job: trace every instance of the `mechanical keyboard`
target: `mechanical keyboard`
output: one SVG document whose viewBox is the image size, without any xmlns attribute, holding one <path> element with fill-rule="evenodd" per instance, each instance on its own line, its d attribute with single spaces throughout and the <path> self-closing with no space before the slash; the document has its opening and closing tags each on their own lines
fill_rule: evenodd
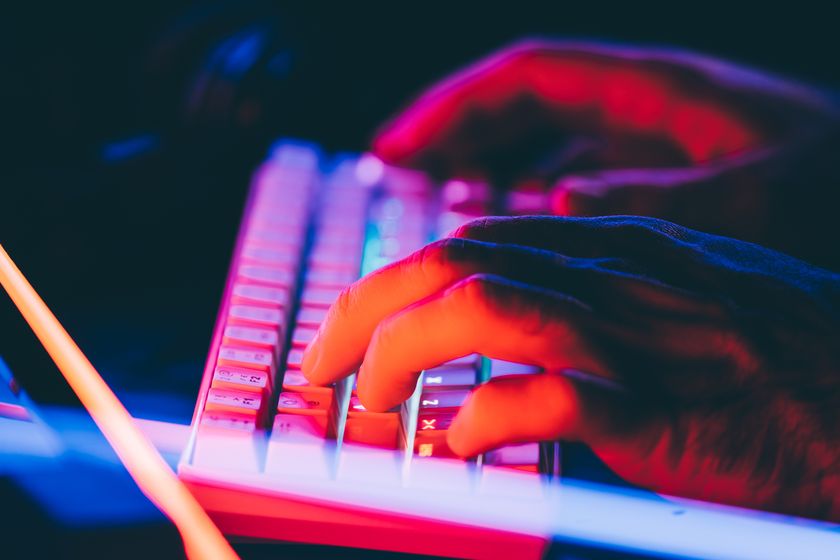
<svg viewBox="0 0 840 560">
<path fill-rule="evenodd" d="M 708 540 L 698 539 L 692 524 L 673 512 L 688 508 L 654 497 L 559 481 L 557 444 L 512 444 L 467 462 L 456 458 L 446 446 L 446 429 L 471 388 L 494 376 L 536 373 L 535 367 L 468 355 L 422 373 L 411 399 L 387 412 L 367 412 L 355 394 L 355 374 L 328 387 L 311 386 L 299 371 L 303 350 L 341 290 L 360 276 L 407 255 L 463 223 L 498 209 L 492 190 L 477 182 L 451 181 L 439 186 L 418 172 L 385 166 L 373 156 L 326 158 L 311 144 L 281 141 L 253 176 L 201 383 L 189 442 L 179 464 L 179 474 L 226 534 L 236 537 L 315 543 L 470 558 L 541 558 L 552 542 L 565 541 L 659 556 L 717 557 Z M 719 520 L 718 530 L 726 532 L 728 517 L 739 519 L 741 535 L 775 526 L 774 521 L 756 517 L 748 522 L 724 511 L 700 509 L 693 519 Z M 539 209 L 539 201 L 510 198 L 509 211 Z M 638 515 L 648 515 L 649 525 L 640 526 Z"/>
</svg>

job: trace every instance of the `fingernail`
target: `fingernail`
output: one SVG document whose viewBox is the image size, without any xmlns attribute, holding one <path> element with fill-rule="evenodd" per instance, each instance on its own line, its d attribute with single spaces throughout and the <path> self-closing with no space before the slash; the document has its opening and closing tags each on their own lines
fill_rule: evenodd
<svg viewBox="0 0 840 560">
<path fill-rule="evenodd" d="M 320 342 L 319 344 L 320 329 L 317 330 L 315 335 L 305 349 L 301 364 L 301 370 L 304 376 L 309 380 L 316 371 L 320 357 Z"/>
</svg>

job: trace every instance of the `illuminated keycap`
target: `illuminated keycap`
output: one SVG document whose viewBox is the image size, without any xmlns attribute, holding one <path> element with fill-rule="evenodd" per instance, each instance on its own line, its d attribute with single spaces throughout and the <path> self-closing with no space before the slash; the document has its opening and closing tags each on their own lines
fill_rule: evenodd
<svg viewBox="0 0 840 560">
<path fill-rule="evenodd" d="M 345 428 L 344 440 L 348 442 L 369 445 L 386 448 L 396 448 L 398 439 L 399 427 L 399 408 L 397 407 L 385 412 L 368 412 L 354 392 L 350 399 L 349 408 Z"/>
<path fill-rule="evenodd" d="M 415 454 L 422 457 L 445 457 L 452 458 L 456 456 L 449 447 L 446 442 L 446 431 L 438 431 L 427 432 L 418 432 L 415 437 L 414 450 Z"/>
<path fill-rule="evenodd" d="M 421 395 L 420 402 L 420 411 L 432 409 L 446 409 L 457 408 L 461 406 L 469 394 L 469 390 L 457 389 L 455 390 L 440 390 L 428 392 L 424 391 Z"/>
<path fill-rule="evenodd" d="M 314 337 L 318 329 L 310 327 L 298 326 L 293 332 L 292 339 L 291 341 L 293 346 L 302 347 L 306 347 Z"/>
<path fill-rule="evenodd" d="M 278 412 L 294 412 L 304 410 L 329 410 L 332 400 L 332 395 L 313 392 L 302 392 L 284 391 L 280 393 L 278 400 Z"/>
<path fill-rule="evenodd" d="M 256 245 L 248 244 L 242 249 L 242 261 L 248 263 L 273 266 L 279 265 L 286 266 L 292 265 L 296 263 L 298 259 L 298 248 L 293 246 L 287 247 L 267 248 Z"/>
<path fill-rule="evenodd" d="M 289 369 L 284 374 L 282 386 L 285 391 L 300 392 L 312 392 L 326 394 L 332 393 L 335 389 L 331 386 L 319 386 L 311 385 L 299 370 Z"/>
<path fill-rule="evenodd" d="M 278 308 L 286 306 L 289 301 L 289 294 L 287 288 L 269 287 L 250 284 L 236 283 L 233 289 L 232 302 L 235 304 L 248 304 L 265 305 Z"/>
<path fill-rule="evenodd" d="M 536 472 L 539 464 L 539 443 L 524 443 L 526 444 L 509 445 L 489 452 L 485 454 L 485 463 L 489 465 Z"/>
<path fill-rule="evenodd" d="M 275 286 L 288 287 L 294 284 L 295 276 L 291 270 L 261 266 L 251 265 L 241 265 L 239 269 L 238 275 L 240 279 Z"/>
<path fill-rule="evenodd" d="M 237 345 L 237 344 L 262 346 L 272 350 L 278 345 L 278 330 L 230 325 L 225 328 L 223 339 L 223 343 L 227 345 Z"/>
<path fill-rule="evenodd" d="M 203 412 L 201 419 L 201 424 L 208 427 L 229 429 L 249 432 L 253 431 L 256 427 L 255 415 L 211 409 Z"/>
<path fill-rule="evenodd" d="M 287 360 L 287 364 L 288 368 L 295 369 L 300 369 L 303 356 L 303 349 L 291 349 L 288 354 Z"/>
<path fill-rule="evenodd" d="M 423 374 L 423 387 L 425 391 L 433 391 L 437 389 L 466 388 L 476 385 L 476 370 L 472 367 L 445 367 L 428 370 Z"/>
<path fill-rule="evenodd" d="M 254 348 L 227 346 L 222 346 L 219 351 L 218 361 L 219 365 L 236 366 L 260 370 L 270 372 L 273 370 L 274 361 L 272 353 L 267 350 Z"/>
<path fill-rule="evenodd" d="M 327 312 L 326 308 L 319 307 L 303 306 L 298 312 L 296 320 L 298 325 L 316 327 L 322 323 L 326 316 Z"/>
<path fill-rule="evenodd" d="M 304 289 L 301 299 L 303 304 L 313 307 L 329 307 L 337 298 L 341 291 L 340 289 L 311 287 L 309 286 Z"/>
<path fill-rule="evenodd" d="M 302 440 L 313 439 L 320 440 L 327 437 L 327 431 L 328 425 L 326 412 L 320 410 L 321 414 L 308 415 L 288 413 L 278 413 L 274 419 L 272 437 L 278 437 L 284 439 L 291 439 Z"/>
<path fill-rule="evenodd" d="M 306 278 L 306 285 L 311 287 L 328 288 L 335 288 L 342 289 L 359 278 L 359 271 L 358 267 L 348 270 L 333 270 L 315 267 L 308 270 Z"/>
<path fill-rule="evenodd" d="M 217 366 L 214 371 L 211 388 L 230 389 L 258 392 L 263 394 L 269 391 L 271 386 L 269 373 L 262 371 L 243 368 L 224 366 Z"/>
<path fill-rule="evenodd" d="M 257 417 L 261 411 L 263 401 L 261 397 L 258 393 L 247 391 L 239 391 L 227 389 L 219 389 L 211 388 L 208 392 L 205 408 L 206 411 L 224 411 L 237 413 Z"/>
<path fill-rule="evenodd" d="M 269 308 L 245 305 L 231 305 L 229 312 L 229 316 L 230 322 L 237 324 L 270 326 L 278 329 L 283 322 L 284 317 L 282 310 Z"/>
</svg>

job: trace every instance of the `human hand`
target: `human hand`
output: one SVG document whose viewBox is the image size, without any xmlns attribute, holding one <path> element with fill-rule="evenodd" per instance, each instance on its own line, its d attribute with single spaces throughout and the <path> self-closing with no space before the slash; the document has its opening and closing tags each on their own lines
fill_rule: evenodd
<svg viewBox="0 0 840 560">
<path fill-rule="evenodd" d="M 693 231 L 660 220 L 634 217 L 584 218 L 482 218 L 403 260 L 376 271 L 346 289 L 336 301 L 304 357 L 303 372 L 312 383 L 329 383 L 359 368 L 358 393 L 365 407 L 380 412 L 402 401 L 413 392 L 420 371 L 474 352 L 494 358 L 541 366 L 545 373 L 492 380 L 473 391 L 449 429 L 448 442 L 454 452 L 467 457 L 510 442 L 562 439 L 585 441 L 609 467 L 627 480 L 663 493 L 840 520 L 840 276 L 755 245 Z"/>
<path fill-rule="evenodd" d="M 840 173 L 833 158 L 840 146 L 840 113 L 836 104 L 818 90 L 709 57 L 683 51 L 580 42 L 525 41 L 505 49 L 431 87 L 382 128 L 373 142 L 373 150 L 389 163 L 421 167 L 440 175 L 479 177 L 513 186 L 518 183 L 543 184 L 550 190 L 551 208 L 558 215 L 636 214 L 664 218 L 689 227 L 761 243 L 826 265 L 817 243 L 828 227 L 817 213 L 840 204 Z"/>
</svg>

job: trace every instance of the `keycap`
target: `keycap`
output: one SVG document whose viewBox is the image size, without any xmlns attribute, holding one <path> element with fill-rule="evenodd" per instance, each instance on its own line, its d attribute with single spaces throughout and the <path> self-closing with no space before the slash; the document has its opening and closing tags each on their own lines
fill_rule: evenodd
<svg viewBox="0 0 840 560">
<path fill-rule="evenodd" d="M 400 421 L 398 408 L 379 413 L 367 411 L 361 403 L 356 395 L 352 395 L 345 425 L 344 440 L 348 442 L 392 449 L 397 447 Z"/>
<path fill-rule="evenodd" d="M 288 354 L 287 359 L 287 364 L 288 368 L 300 369 L 302 361 L 303 355 L 303 349 L 291 349 Z"/>
<path fill-rule="evenodd" d="M 294 346 L 301 347 L 306 347 L 315 336 L 317 329 L 312 327 L 298 326 L 293 332 L 291 341 Z"/>
<path fill-rule="evenodd" d="M 291 413 L 296 413 L 300 411 L 325 410 L 329 409 L 332 403 L 332 395 L 323 393 L 311 392 L 304 392 L 282 391 L 279 396 L 278 401 L 278 412 Z"/>
<path fill-rule="evenodd" d="M 476 371 L 474 367 L 445 367 L 443 368 L 437 368 L 425 371 L 423 375 L 423 385 L 424 391 L 433 391 L 437 389 L 441 389 L 446 390 L 454 388 L 467 388 L 476 385 Z"/>
<path fill-rule="evenodd" d="M 491 359 L 490 362 L 490 377 L 497 377 L 505 375 L 525 375 L 539 373 L 543 371 L 541 367 L 501 360 Z"/>
<path fill-rule="evenodd" d="M 260 370 L 271 373 L 273 371 L 274 361 L 272 352 L 263 349 L 233 346 L 222 346 L 219 351 L 218 361 L 219 365 L 236 366 Z"/>
<path fill-rule="evenodd" d="M 273 265 L 290 266 L 294 264 L 298 261 L 298 247 L 284 247 L 266 248 L 251 244 L 247 244 L 243 249 L 241 254 L 243 262 L 261 265 Z"/>
<path fill-rule="evenodd" d="M 415 454 L 421 457 L 439 457 L 454 458 L 458 457 L 451 450 L 446 442 L 446 431 L 438 432 L 418 432 L 415 437 L 414 448 Z"/>
<path fill-rule="evenodd" d="M 287 413 L 278 413 L 274 419 L 272 435 L 286 439 L 292 438 L 301 440 L 321 440 L 327 437 L 327 432 L 326 413 L 322 414 L 310 415 Z"/>
<path fill-rule="evenodd" d="M 257 418 L 259 417 L 262 410 L 263 400 L 259 394 L 254 392 L 212 388 L 208 391 L 208 395 L 205 404 L 205 411 L 219 411 L 232 412 Z"/>
<path fill-rule="evenodd" d="M 206 426 L 250 432 L 257 428 L 254 414 L 244 414 L 219 410 L 214 410 L 210 409 L 203 412 L 201 419 L 201 425 Z"/>
<path fill-rule="evenodd" d="M 421 409 L 418 419 L 414 445 L 415 454 L 424 457 L 455 457 L 455 454 L 451 451 L 446 442 L 446 432 L 457 412 L 440 412 L 433 409 L 424 411 Z"/>
<path fill-rule="evenodd" d="M 306 287 L 303 292 L 301 299 L 301 302 L 311 307 L 323 307 L 328 308 L 337 298 L 341 291 L 338 289 L 328 288 Z"/>
<path fill-rule="evenodd" d="M 304 414 L 295 414 L 280 412 L 275 416 L 272 432 L 268 442 L 265 464 L 265 471 L 267 475 L 279 477 L 310 478 L 325 480 L 331 479 L 331 468 L 335 459 L 335 443 L 330 439 L 332 436 L 325 411 L 319 410 Z"/>
<path fill-rule="evenodd" d="M 524 444 L 510 445 L 490 451 L 485 454 L 485 464 L 501 467 L 514 468 L 530 472 L 537 472 L 539 463 L 539 443 L 526 443 Z"/>
<path fill-rule="evenodd" d="M 297 315 L 296 322 L 299 325 L 306 326 L 317 327 L 322 323 L 325 318 L 327 313 L 327 309 L 322 307 L 315 307 L 304 305 L 299 310 Z"/>
<path fill-rule="evenodd" d="M 327 400 L 331 401 L 331 396 L 327 399 L 321 398 L 321 396 L 316 394 L 306 394 L 287 391 L 282 391 L 279 396 L 278 400 L 277 415 L 301 415 L 311 417 L 312 421 L 318 428 L 318 432 L 326 435 L 326 437 L 333 437 L 333 429 L 329 420 L 328 410 L 329 406 L 324 406 Z"/>
<path fill-rule="evenodd" d="M 282 325 L 284 316 L 282 311 L 278 309 L 269 308 L 245 305 L 232 305 L 229 310 L 229 321 L 234 324 L 257 325 L 271 326 L 277 329 Z"/>
<path fill-rule="evenodd" d="M 297 228 L 295 228 L 295 233 L 283 231 L 258 229 L 252 225 L 246 234 L 246 242 L 250 245 L 271 247 L 286 246 L 299 248 L 301 240 L 296 233 Z"/>
<path fill-rule="evenodd" d="M 334 391 L 334 386 L 318 386 L 310 384 L 303 375 L 300 370 L 292 369 L 288 369 L 284 375 L 282 385 L 284 391 L 307 393 L 309 392 L 318 393 L 325 395 L 332 395 Z"/>
<path fill-rule="evenodd" d="M 230 325 L 225 328 L 223 336 L 223 343 L 227 345 L 249 345 L 265 347 L 270 350 L 274 350 L 278 344 L 278 340 L 279 334 L 277 330 L 271 329 Z"/>
<path fill-rule="evenodd" d="M 469 394 L 469 390 L 461 389 L 455 389 L 445 390 L 441 389 L 436 391 L 425 391 L 421 394 L 420 403 L 420 414 L 427 410 L 448 409 L 460 407 L 464 402 Z"/>
<path fill-rule="evenodd" d="M 232 303 L 239 304 L 264 305 L 277 308 L 285 307 L 289 301 L 289 293 L 287 288 L 283 287 L 269 287 L 251 284 L 246 284 L 238 283 L 234 285 L 232 297 Z"/>
<path fill-rule="evenodd" d="M 238 278 L 256 283 L 282 287 L 289 287 L 293 285 L 295 277 L 294 273 L 290 270 L 263 266 L 249 265 L 243 265 L 239 267 Z"/>
<path fill-rule="evenodd" d="M 217 366 L 214 371 L 213 377 L 211 383 L 211 388 L 228 389 L 257 392 L 264 396 L 270 391 L 271 385 L 270 375 L 264 371 L 235 367 L 221 366 Z"/>
<path fill-rule="evenodd" d="M 342 289 L 359 278 L 359 272 L 358 268 L 353 270 L 332 270 L 315 267 L 308 270 L 306 277 L 306 285 L 312 287 L 335 288 Z"/>
</svg>

